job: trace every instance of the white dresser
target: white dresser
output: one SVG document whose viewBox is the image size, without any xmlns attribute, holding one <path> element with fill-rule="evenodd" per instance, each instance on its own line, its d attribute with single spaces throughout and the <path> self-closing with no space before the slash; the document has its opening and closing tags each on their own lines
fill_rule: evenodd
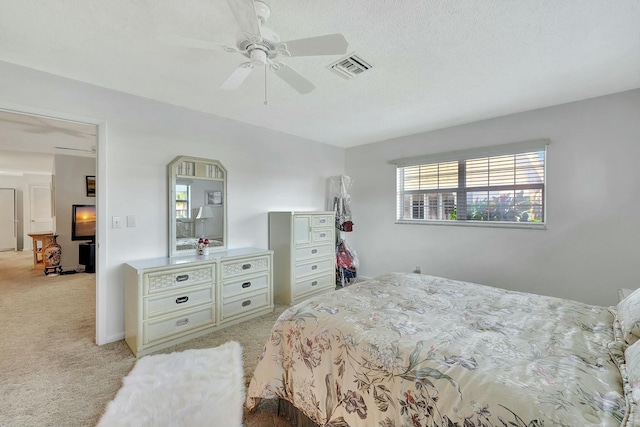
<svg viewBox="0 0 640 427">
<path fill-rule="evenodd" d="M 274 297 L 276 302 L 292 305 L 317 294 L 335 290 L 335 214 L 331 211 L 326 212 L 269 212 L 269 247 L 274 253 Z"/>
<path fill-rule="evenodd" d="M 255 248 L 240 248 L 211 253 L 206 256 L 190 256 L 141 260 L 125 264 L 125 340 L 135 355 L 139 357 L 211 332 L 273 311 L 272 267 L 273 251 Z"/>
</svg>

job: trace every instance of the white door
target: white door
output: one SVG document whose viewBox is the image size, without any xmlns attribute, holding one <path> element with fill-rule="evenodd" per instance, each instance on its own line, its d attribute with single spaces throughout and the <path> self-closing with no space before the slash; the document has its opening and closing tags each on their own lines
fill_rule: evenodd
<svg viewBox="0 0 640 427">
<path fill-rule="evenodd" d="M 17 225 L 15 195 L 15 189 L 0 189 L 0 251 L 17 250 Z"/>
<path fill-rule="evenodd" d="M 29 233 L 49 232 L 53 232 L 53 222 L 51 196 L 51 191 L 49 185 L 35 185 L 30 187 L 30 224 Z"/>
</svg>

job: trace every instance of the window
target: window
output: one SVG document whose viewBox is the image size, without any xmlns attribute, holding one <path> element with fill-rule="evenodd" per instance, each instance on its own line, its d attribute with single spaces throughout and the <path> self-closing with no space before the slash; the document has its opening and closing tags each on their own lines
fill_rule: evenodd
<svg viewBox="0 0 640 427">
<path fill-rule="evenodd" d="M 397 167 L 397 222 L 468 224 L 478 223 L 513 226 L 543 226 L 545 221 L 545 168 L 547 140 L 537 140 L 473 150 L 459 151 L 424 157 L 393 160 Z"/>
<path fill-rule="evenodd" d="M 190 213 L 189 204 L 189 185 L 176 184 L 176 219 L 190 219 L 189 211 Z"/>
</svg>

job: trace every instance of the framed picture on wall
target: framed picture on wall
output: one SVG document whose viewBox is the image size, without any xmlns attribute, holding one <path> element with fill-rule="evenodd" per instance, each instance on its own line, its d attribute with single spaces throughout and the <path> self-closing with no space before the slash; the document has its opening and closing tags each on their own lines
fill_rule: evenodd
<svg viewBox="0 0 640 427">
<path fill-rule="evenodd" d="M 207 190 L 206 193 L 206 204 L 209 205 L 221 205 L 222 203 L 222 191 L 213 191 Z"/>
<path fill-rule="evenodd" d="M 86 176 L 86 196 L 89 197 L 95 197 L 96 195 L 96 185 L 95 176 Z"/>
</svg>

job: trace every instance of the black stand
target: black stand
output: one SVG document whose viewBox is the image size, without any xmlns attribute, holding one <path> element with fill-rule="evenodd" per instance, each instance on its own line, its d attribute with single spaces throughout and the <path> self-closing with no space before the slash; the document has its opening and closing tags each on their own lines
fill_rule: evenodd
<svg viewBox="0 0 640 427">
<path fill-rule="evenodd" d="M 86 273 L 95 273 L 95 243 L 83 243 L 79 245 L 79 264 L 84 265 Z"/>
</svg>

